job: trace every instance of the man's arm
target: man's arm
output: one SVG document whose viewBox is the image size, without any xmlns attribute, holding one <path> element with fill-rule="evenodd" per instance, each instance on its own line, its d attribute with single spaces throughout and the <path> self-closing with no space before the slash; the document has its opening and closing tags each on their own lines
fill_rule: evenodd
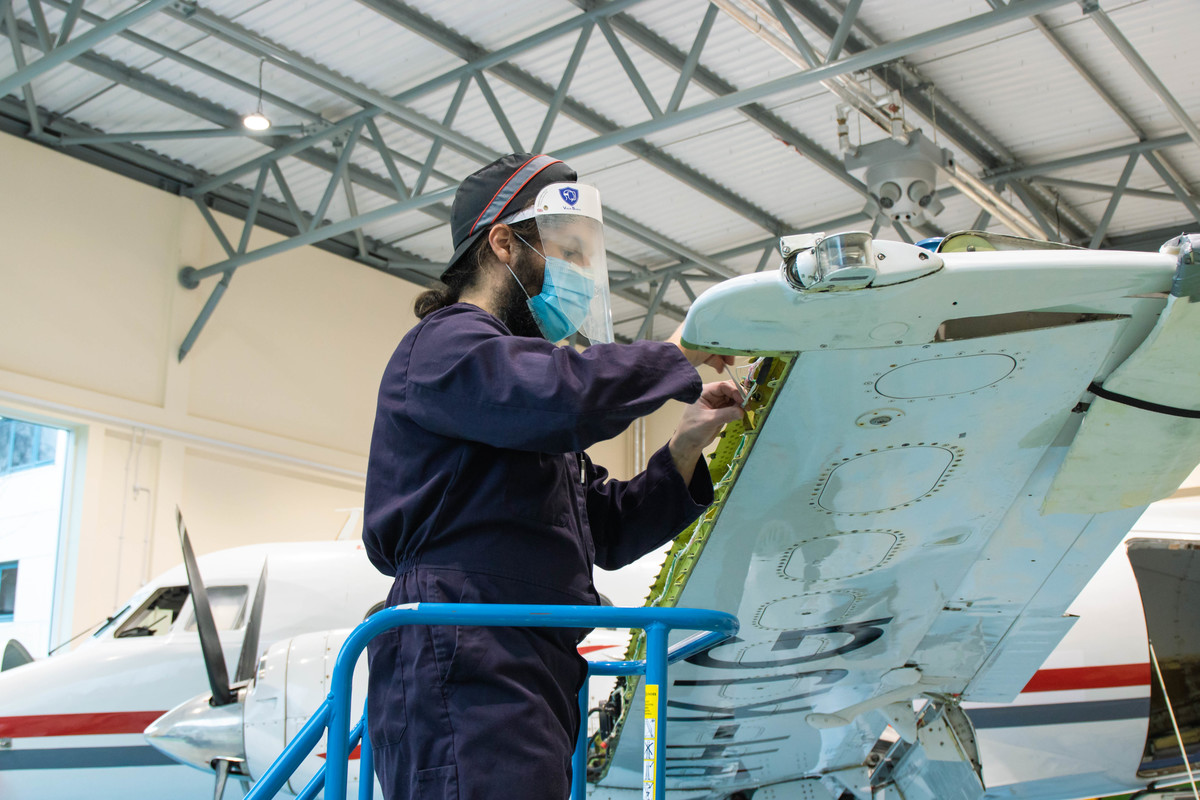
<svg viewBox="0 0 1200 800">
<path fill-rule="evenodd" d="M 619 568 L 670 540 L 697 518 L 712 501 L 712 483 L 702 457 L 702 451 L 716 436 L 726 423 L 744 416 L 736 388 L 729 381 L 705 385 L 700 399 L 686 410 L 669 444 L 661 448 L 650 458 L 644 471 L 628 481 L 607 480 L 607 473 L 600 467 L 591 467 L 587 501 L 588 513 L 596 549 L 596 565 L 606 569 Z"/>
</svg>

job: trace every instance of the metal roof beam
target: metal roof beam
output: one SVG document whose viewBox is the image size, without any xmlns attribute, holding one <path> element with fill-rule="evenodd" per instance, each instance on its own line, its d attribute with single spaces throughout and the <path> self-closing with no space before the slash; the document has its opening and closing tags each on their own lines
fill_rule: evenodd
<svg viewBox="0 0 1200 800">
<path fill-rule="evenodd" d="M 1117 49 L 1124 58 L 1165 106 L 1170 114 L 1196 144 L 1200 146 L 1200 129 L 1137 51 L 1097 3 L 1085 11 Z"/>
<path fill-rule="evenodd" d="M 96 145 L 73 147 L 62 150 L 68 155 L 173 194 L 184 194 L 187 187 L 197 182 L 202 172 L 133 145 L 108 143 Z M 358 259 L 366 265 L 424 286 L 432 285 L 436 280 L 430 273 L 442 266 L 376 240 L 368 239 L 368 259 Z M 285 236 L 293 235 L 299 229 L 286 206 L 263 197 L 255 225 Z M 250 191 L 231 185 L 207 196 L 205 205 L 235 218 L 243 218 L 249 205 Z M 26 110 L 18 100 L 0 97 L 0 130 L 19 137 L 31 129 Z M 82 136 L 94 133 L 91 129 L 63 118 L 49 120 L 47 130 L 51 135 Z M 336 255 L 355 259 L 356 249 L 347 237 L 333 237 L 317 243 L 318 247 Z"/>
<path fill-rule="evenodd" d="M 95 47 L 99 43 L 169 5 L 175 5 L 181 9 L 195 9 L 194 2 L 183 2 L 179 0 L 145 0 L 141 4 L 118 15 L 51 50 L 36 61 L 0 79 L 0 96 L 4 96 L 25 85 L 41 75 Z M 52 48 L 52 42 L 45 41 L 46 48 Z M 42 44 L 40 34 L 37 39 Z"/>
<path fill-rule="evenodd" d="M 285 60 L 289 69 L 320 82 L 329 81 L 344 87 L 351 83 L 302 57 L 263 39 L 253 32 L 209 12 L 198 12 L 190 21 L 199 27 L 213 31 L 216 35 L 255 53 L 253 42 L 263 43 L 266 53 Z M 273 153 L 265 154 L 219 176 L 203 182 L 194 189 L 195 193 L 205 193 L 244 172 L 249 165 L 261 166 L 284 156 L 303 152 L 311 142 L 338 136 L 347 126 L 348 121 L 351 127 L 380 113 L 379 107 L 369 107 L 310 137 L 278 146 Z M 388 113 L 403 112 L 403 122 L 432 136 L 443 136 L 446 143 L 462 153 L 485 163 L 502 155 L 474 141 L 387 99 Z M 696 256 L 693 251 L 658 234 L 647 238 L 645 231 L 630 229 L 610 213 L 611 224 L 617 229 L 643 239 L 668 255 L 690 259 Z M 190 279 L 197 280 L 223 271 L 224 264 L 216 264 L 193 273 Z M 706 179 L 703 183 L 693 185 L 701 192 L 729 192 Z M 360 98 L 351 93 L 351 98 L 370 102 L 378 99 L 377 94 L 364 88 L 359 93 L 370 96 Z M 417 209 L 436 201 L 426 198 L 408 208 Z M 752 207 L 747 201 L 737 198 L 743 213 Z M 706 269 L 721 270 L 725 268 L 708 262 Z M 307 230 L 302 236 L 309 237 L 315 233 Z M 458 180 L 449 179 L 455 186 Z M 431 162 L 427 159 L 424 170 Z"/>
<path fill-rule="evenodd" d="M 869 72 L 884 85 L 900 92 L 906 105 L 928 122 L 951 143 L 972 157 L 984 168 L 994 168 L 1005 162 L 1011 163 L 1018 160 L 998 139 L 942 93 L 928 80 L 901 60 Z M 956 188 L 963 189 L 966 196 L 999 221 L 1021 235 L 1032 235 L 1037 229 L 1035 223 L 980 181 L 965 172 L 961 163 L 945 175 Z M 787 0 L 806 22 L 831 40 L 837 36 L 846 19 L 840 21 L 810 0 Z M 1089 226 L 1081 213 L 1067 205 L 1047 201 L 1041 188 L 1026 187 L 1031 198 L 1042 206 L 1061 206 L 1056 213 L 1065 220 L 1076 236 L 1084 236 Z M 881 40 L 857 21 L 856 26 L 870 46 L 877 46 Z M 849 38 L 844 48 L 849 52 L 858 53 L 867 47 L 856 38 Z M 993 8 L 1004 8 L 1002 3 Z M 778 4 L 783 0 L 770 0 Z"/>
<path fill-rule="evenodd" d="M 631 125 L 622 130 L 603 135 L 557 150 L 557 156 L 564 158 L 590 153 L 652 135 L 682 124 L 704 118 L 711 114 L 734 109 L 779 93 L 818 83 L 822 80 L 880 65 L 930 46 L 992 28 L 1068 3 L 1073 0 L 1023 0 L 1000 10 L 983 13 L 853 55 L 833 63 L 776 79 L 668 113 L 657 119 Z"/>
<path fill-rule="evenodd" d="M 1108 194 L 1113 194 L 1116 190 L 1115 186 L 1040 175 L 1035 175 L 1028 178 L 1030 183 Z M 1177 197 L 1172 193 L 1149 190 L 1143 190 L 1127 187 L 1122 191 L 1125 196 L 1173 202 L 1177 202 Z"/>
<path fill-rule="evenodd" d="M 1140 154 L 1135 153 L 1129 157 L 1100 221 L 1088 246 L 1092 249 L 1097 248 L 1106 234 L 1118 204 L 1127 190 L 1128 183 Z"/>
<path fill-rule="evenodd" d="M 1166 169 L 1154 152 L 1147 152 L 1143 155 L 1176 196 L 1192 215 L 1193 219 L 1200 225 L 1200 208 L 1194 198 L 1189 195 L 1185 187 L 1180 184 Z"/>
<path fill-rule="evenodd" d="M 240 126 L 236 128 L 220 128 L 187 130 L 118 132 L 77 137 L 62 137 L 56 143 L 61 146 L 91 145 L 105 143 L 123 143 L 145 141 L 182 140 L 237 137 L 258 138 L 265 138 L 270 136 L 297 135 L 305 133 L 307 129 L 303 126 L 273 126 L 267 131 L 255 132 Z"/>
<path fill-rule="evenodd" d="M 814 164 L 863 197 L 869 196 L 866 186 L 846 170 L 841 160 L 830 154 L 808 137 L 757 102 L 739 106 L 738 112 L 807 158 Z M 649 53 L 674 69 L 682 69 L 686 55 L 641 23 L 625 14 L 619 14 L 609 20 L 610 24 Z M 736 87 L 702 65 L 697 67 L 694 79 L 698 85 L 719 96 L 729 95 L 737 91 Z M 772 232 L 782 234 L 790 230 L 790 225 L 784 224 Z M 578 6 L 584 0 L 573 0 Z"/>
<path fill-rule="evenodd" d="M 256 85 L 242 80 L 153 40 L 129 30 L 121 31 L 119 36 L 150 51 L 246 93 L 252 97 L 256 97 L 259 91 Z M 329 124 L 319 114 L 268 91 L 264 91 L 261 96 L 268 103 L 309 121 L 323 126 Z M 82 0 L 42 0 L 47 4 L 64 11 L 68 16 L 77 5 L 82 6 Z M 78 14 L 80 18 L 92 25 L 97 25 L 107 21 L 103 17 L 87 11 L 79 10 Z"/>
<path fill-rule="evenodd" d="M 1041 174 L 1128 156 L 1136 152 L 1144 153 L 1189 143 L 1191 139 L 1186 133 L 1140 141 L 1097 151 L 1014 168 L 1000 168 L 986 174 L 984 179 L 989 182 L 1027 179 Z"/>
<path fill-rule="evenodd" d="M 629 152 L 767 230 L 777 234 L 787 226 L 778 218 L 693 168 L 644 141 L 634 140 L 621 145 Z M 493 55 L 472 41 L 396 0 L 358 0 L 364 4 L 396 23 L 432 41 L 459 57 L 474 63 L 482 63 Z M 554 101 L 555 89 L 510 63 L 496 63 L 488 68 L 493 75 L 535 99 L 549 104 Z M 588 107 L 568 96 L 562 100 L 561 113 L 585 127 L 601 134 L 620 130 L 620 126 Z M 606 38 L 618 61 L 628 60 L 628 54 L 606 34 Z M 625 15 L 613 11 L 607 23 L 625 19 Z M 648 96 L 653 103 L 648 89 L 638 89 L 645 103 Z M 596 20 L 603 31 L 608 25 L 602 16 Z M 700 79 L 702 68 L 698 67 L 696 78 Z M 684 69 L 682 56 L 677 69 Z M 658 116 L 648 103 L 652 117 Z"/>
<path fill-rule="evenodd" d="M 6 26 L 14 63 L 18 74 L 26 68 L 24 52 L 17 29 L 14 11 L 10 3 L 5 3 L 2 16 Z M 39 139 L 44 135 L 32 84 L 26 83 L 20 86 L 31 124 L 31 136 Z"/>
</svg>

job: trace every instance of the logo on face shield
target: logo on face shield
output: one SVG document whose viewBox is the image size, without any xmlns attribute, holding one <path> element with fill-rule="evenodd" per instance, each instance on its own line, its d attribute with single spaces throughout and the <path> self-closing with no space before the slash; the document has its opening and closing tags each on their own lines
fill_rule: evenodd
<svg viewBox="0 0 1200 800">
<path fill-rule="evenodd" d="M 564 187 L 559 190 L 560 194 L 566 203 L 571 206 L 575 206 L 579 198 L 579 193 L 577 189 L 572 187 Z"/>
</svg>

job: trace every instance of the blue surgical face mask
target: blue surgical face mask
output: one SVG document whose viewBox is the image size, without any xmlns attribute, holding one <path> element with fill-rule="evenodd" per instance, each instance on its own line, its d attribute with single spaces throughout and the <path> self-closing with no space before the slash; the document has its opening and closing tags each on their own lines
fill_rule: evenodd
<svg viewBox="0 0 1200 800">
<path fill-rule="evenodd" d="M 587 318 L 594 292 L 594 281 L 565 260 L 546 256 L 538 251 L 518 236 L 527 245 L 545 259 L 545 271 L 541 290 L 537 296 L 529 297 L 527 292 L 527 305 L 539 328 L 548 341 L 557 342 L 576 332 Z M 509 270 L 524 292 L 524 286 L 509 266 Z"/>
</svg>

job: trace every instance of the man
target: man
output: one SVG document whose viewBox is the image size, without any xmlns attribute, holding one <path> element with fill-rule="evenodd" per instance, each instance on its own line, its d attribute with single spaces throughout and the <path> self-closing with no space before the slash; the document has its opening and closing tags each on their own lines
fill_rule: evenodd
<svg viewBox="0 0 1200 800">
<path fill-rule="evenodd" d="M 387 603 L 428 602 L 598 604 L 591 567 L 618 568 L 665 543 L 694 520 L 712 500 L 712 486 L 700 453 L 726 423 L 743 415 L 732 383 L 702 385 L 694 366 L 706 362 L 723 367 L 727 360 L 664 341 L 613 345 L 599 201 L 595 188 L 576 183 L 576 172 L 552 157 L 514 153 L 482 169 L 462 182 L 452 207 L 453 256 L 442 278 L 447 288 L 429 291 L 416 300 L 420 322 L 402 339 L 382 378 L 367 479 L 363 541 L 375 566 L 396 578 Z M 580 722 L 576 698 L 587 668 L 575 647 L 586 631 L 543 628 L 412 627 L 395 629 L 375 639 L 370 648 L 369 725 L 377 772 L 386 797 L 449 800 L 511 797 L 562 800 L 569 794 L 570 757 Z M 645 472 L 628 481 L 613 481 L 582 452 L 672 399 L 690 403 L 670 442 L 650 458 Z M 594 342 L 585 351 L 555 344 L 578 330 Z"/>
</svg>

